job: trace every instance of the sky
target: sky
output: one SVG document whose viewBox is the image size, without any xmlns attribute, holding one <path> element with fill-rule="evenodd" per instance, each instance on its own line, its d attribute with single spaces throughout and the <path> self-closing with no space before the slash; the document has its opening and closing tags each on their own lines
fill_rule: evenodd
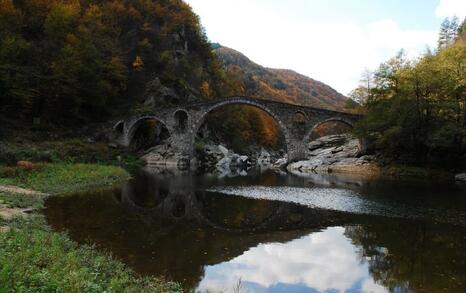
<svg viewBox="0 0 466 293">
<path fill-rule="evenodd" d="M 399 50 L 404 49 L 409 57 L 414 58 L 421 55 L 428 47 L 435 48 L 440 25 L 444 18 L 456 15 L 462 20 L 466 15 L 466 0 L 285 0 L 185 0 L 200 17 L 210 42 L 216 42 L 241 52 L 257 63 L 266 67 L 291 69 L 332 86 L 343 94 L 347 94 L 358 85 L 361 75 L 366 69 L 375 70 L 379 64 L 396 55 Z"/>
<path fill-rule="evenodd" d="M 205 267 L 205 273 L 197 291 L 204 292 L 210 291 L 217 292 L 231 292 L 238 280 L 242 280 L 242 287 L 245 292 L 362 292 L 385 293 L 389 291 L 376 283 L 370 275 L 368 263 L 361 260 L 359 249 L 344 235 L 345 229 L 341 227 L 335 227 L 284 243 L 273 243 L 261 244 L 246 251 L 241 255 L 227 262 Z"/>
</svg>

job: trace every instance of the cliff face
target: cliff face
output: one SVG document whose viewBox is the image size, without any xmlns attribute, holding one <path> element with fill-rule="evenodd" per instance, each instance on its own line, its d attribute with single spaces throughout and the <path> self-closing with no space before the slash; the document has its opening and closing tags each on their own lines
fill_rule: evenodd
<svg viewBox="0 0 466 293">
<path fill-rule="evenodd" d="M 313 79 L 290 70 L 266 68 L 255 63 L 239 52 L 226 47 L 217 46 L 214 52 L 222 62 L 225 69 L 230 76 L 240 83 L 243 88 L 245 95 L 253 97 L 309 106 L 339 110 L 344 108 L 347 98 L 329 86 Z"/>
</svg>

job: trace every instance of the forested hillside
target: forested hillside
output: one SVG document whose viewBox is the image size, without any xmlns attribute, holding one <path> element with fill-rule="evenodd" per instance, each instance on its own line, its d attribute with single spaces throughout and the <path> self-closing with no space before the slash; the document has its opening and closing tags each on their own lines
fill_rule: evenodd
<svg viewBox="0 0 466 293">
<path fill-rule="evenodd" d="M 446 167 L 462 167 L 466 162 L 466 44 L 464 40 L 465 21 L 461 26 L 456 19 L 444 21 L 440 32 L 438 48 L 435 52 L 428 51 L 423 57 L 413 60 L 408 60 L 402 52 L 393 58 L 384 63 L 374 72 L 365 76 L 363 84 L 352 93 L 365 105 L 367 115 L 356 129 L 361 136 L 371 138 L 376 148 L 386 157 L 405 164 L 421 164 L 438 165 Z"/>
<path fill-rule="evenodd" d="M 247 96 L 284 102 L 308 106 L 312 106 L 337 110 L 343 110 L 346 104 L 347 98 L 329 86 L 313 79 L 290 70 L 266 68 L 255 63 L 239 52 L 234 50 L 217 44 L 215 47 L 215 53 L 221 60 L 226 71 L 240 86 L 244 91 Z"/>
<path fill-rule="evenodd" d="M 156 79 L 159 87 L 166 87 L 173 91 L 172 99 L 157 101 L 157 103 L 176 103 L 188 98 L 199 99 L 233 94 L 226 77 L 214 55 L 200 25 L 198 18 L 187 4 L 180 0 L 161 0 L 157 1 L 129 0 L 102 1 L 96 0 L 26 0 L 22 1 L 0 0 L 0 93 L 0 107 L 2 114 L 30 122 L 34 116 L 46 121 L 69 123 L 73 121 L 90 121 L 99 120 L 115 113 L 128 111 L 142 101 L 147 83 Z"/>
</svg>

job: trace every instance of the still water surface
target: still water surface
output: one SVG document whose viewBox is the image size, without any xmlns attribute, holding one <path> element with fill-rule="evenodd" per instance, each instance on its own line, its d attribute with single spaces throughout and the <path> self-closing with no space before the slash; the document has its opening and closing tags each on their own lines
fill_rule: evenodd
<svg viewBox="0 0 466 293">
<path fill-rule="evenodd" d="M 291 175 L 271 172 L 257 173 L 244 177 L 219 178 L 214 176 L 186 174 L 154 174 L 142 171 L 120 189 L 109 192 L 96 192 L 63 198 L 50 198 L 46 204 L 46 218 L 54 229 L 68 232 L 71 238 L 81 243 L 89 243 L 112 253 L 142 275 L 164 276 L 168 279 L 182 283 L 187 290 L 218 292 L 232 292 L 241 279 L 242 292 L 466 292 L 466 191 L 453 184 L 436 184 L 428 182 L 372 181 L 328 175 L 315 175 L 301 178 Z"/>
</svg>

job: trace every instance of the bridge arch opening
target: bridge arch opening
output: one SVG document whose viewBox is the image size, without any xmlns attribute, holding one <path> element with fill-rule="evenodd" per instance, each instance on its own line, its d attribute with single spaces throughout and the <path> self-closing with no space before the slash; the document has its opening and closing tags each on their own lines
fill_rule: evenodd
<svg viewBox="0 0 466 293">
<path fill-rule="evenodd" d="M 207 110 L 199 121 L 194 130 L 195 136 L 193 141 L 194 145 L 195 155 L 199 158 L 201 148 L 207 143 L 221 144 L 232 150 L 236 153 L 249 156 L 254 161 L 260 154 L 262 148 L 271 155 L 271 160 L 277 159 L 286 155 L 289 135 L 287 129 L 280 119 L 268 108 L 260 104 L 256 104 L 246 101 L 227 101 L 224 103 L 220 103 Z"/>
<path fill-rule="evenodd" d="M 140 119 L 133 125 L 129 131 L 128 137 L 130 144 L 130 148 L 136 151 L 144 151 L 156 146 L 162 144 L 170 137 L 170 133 L 168 129 L 165 124 L 160 120 L 155 117 L 145 117 Z"/>
<path fill-rule="evenodd" d="M 126 183 L 122 191 L 122 198 L 125 198 L 126 203 L 138 208 L 145 210 L 153 210 L 159 208 L 164 202 L 169 195 L 169 191 L 170 189 L 166 181 L 160 180 L 148 172 L 138 171 L 132 179 Z"/>
<path fill-rule="evenodd" d="M 116 123 L 113 129 L 116 133 L 120 135 L 124 133 L 125 122 L 124 121 L 120 121 Z"/>
<path fill-rule="evenodd" d="M 309 131 L 305 138 L 305 141 L 314 140 L 318 139 L 322 137 L 334 135 L 350 135 L 354 129 L 354 125 L 350 122 L 343 119 L 337 118 L 331 118 L 318 123 Z"/>
<path fill-rule="evenodd" d="M 196 200 L 199 204 L 199 212 L 202 216 L 205 223 L 217 229 L 235 232 L 244 232 L 257 230 L 268 227 L 280 213 L 282 207 L 282 203 L 271 201 L 259 201 L 252 199 L 248 199 L 237 197 L 227 196 L 220 194 L 203 191 L 199 191 L 195 193 Z"/>
<path fill-rule="evenodd" d="M 183 133 L 186 131 L 188 123 L 188 118 L 189 120 L 188 114 L 186 111 L 182 110 L 177 110 L 174 115 L 175 123 L 175 128 L 178 132 Z"/>
<path fill-rule="evenodd" d="M 360 142 L 353 134 L 354 127 L 352 123 L 343 119 L 337 118 L 331 118 L 316 124 L 308 133 L 305 137 L 306 153 L 306 157 L 309 159 L 317 157 L 325 161 L 327 159 L 346 161 L 357 157 L 360 152 L 361 146 Z"/>
<path fill-rule="evenodd" d="M 301 126 L 305 124 L 307 119 L 305 113 L 299 111 L 295 113 L 293 117 L 293 122 L 294 126 Z"/>
</svg>

